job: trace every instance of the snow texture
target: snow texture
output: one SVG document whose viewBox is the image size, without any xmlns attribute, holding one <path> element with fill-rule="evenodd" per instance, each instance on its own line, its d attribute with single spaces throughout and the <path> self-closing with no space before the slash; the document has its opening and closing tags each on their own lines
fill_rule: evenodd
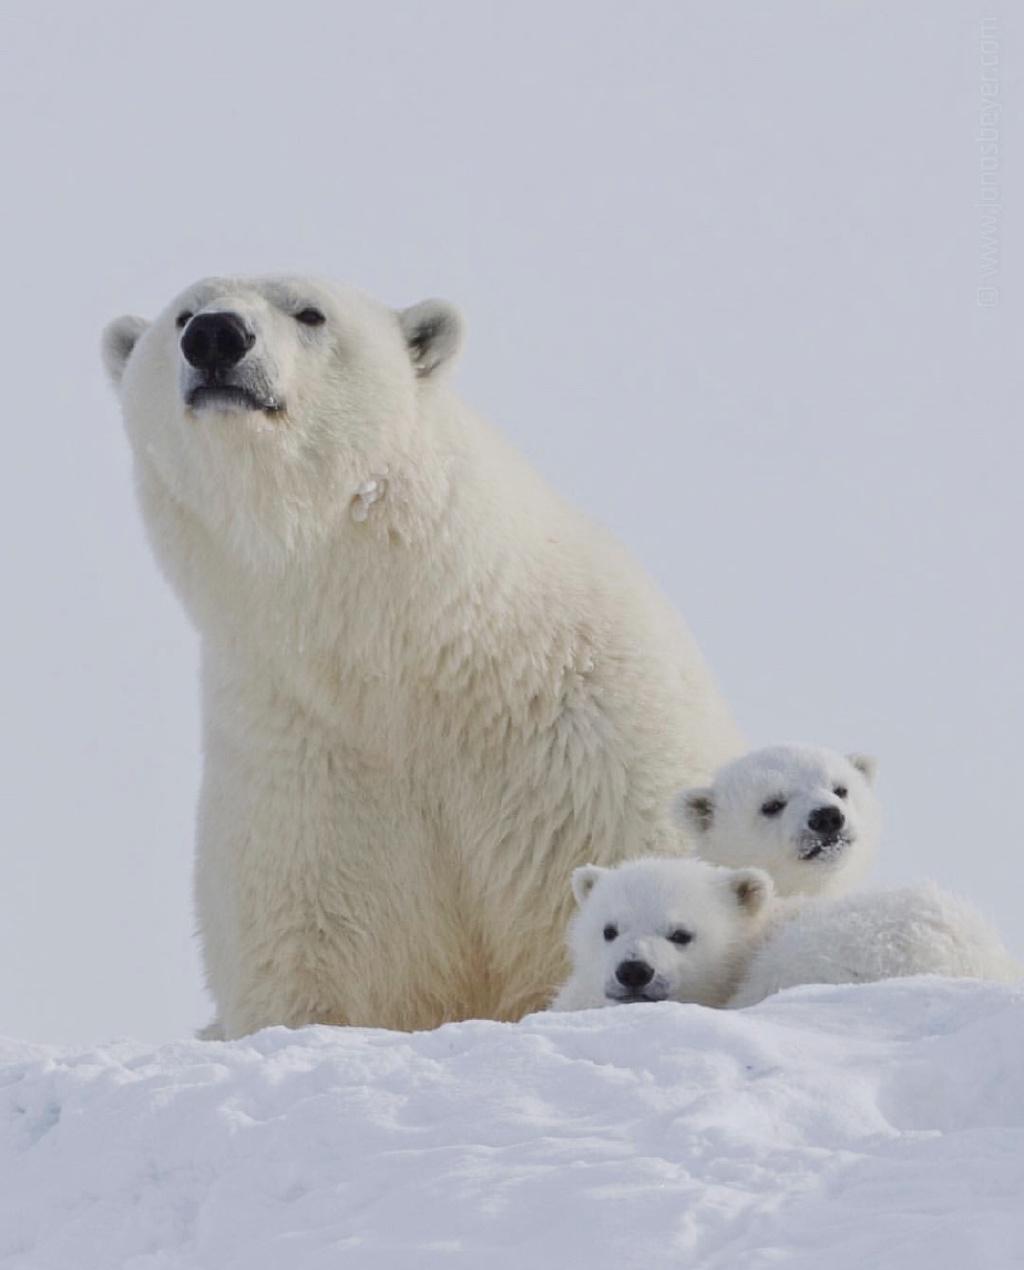
<svg viewBox="0 0 1024 1270">
<path fill-rule="evenodd" d="M 114 1044 L 84 1050 L 5 1042 L 0 1048 L 0 1265 L 21 1270 L 253 1270 L 495 1268 L 514 1270 L 689 1267 L 711 1270 L 915 1268 L 1018 1267 L 1024 1263 L 1024 990 L 1000 985 L 918 978 L 867 986 L 795 989 L 743 1012 L 667 1003 L 532 1017 L 517 1025 L 470 1021 L 415 1035 L 355 1029 L 270 1030 L 233 1043 Z"/>
</svg>

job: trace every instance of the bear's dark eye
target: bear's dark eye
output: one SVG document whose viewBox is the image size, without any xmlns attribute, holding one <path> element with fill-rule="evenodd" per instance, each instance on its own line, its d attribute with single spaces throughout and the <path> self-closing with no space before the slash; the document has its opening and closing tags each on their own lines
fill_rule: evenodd
<svg viewBox="0 0 1024 1270">
<path fill-rule="evenodd" d="M 842 785 L 838 785 L 833 788 L 833 792 L 839 799 L 846 799 L 848 795 L 848 788 Z"/>
<path fill-rule="evenodd" d="M 294 315 L 296 320 L 301 323 L 308 326 L 319 326 L 325 323 L 326 319 L 324 314 L 317 308 L 310 306 L 301 310 Z"/>
<path fill-rule="evenodd" d="M 606 942 L 613 942 L 618 936 L 618 930 L 616 926 L 609 924 L 604 927 L 603 935 Z"/>
<path fill-rule="evenodd" d="M 694 938 L 693 933 L 683 928 L 678 928 L 670 933 L 668 936 L 669 941 L 679 946 L 684 946 L 692 942 Z"/>
<path fill-rule="evenodd" d="M 786 805 L 786 801 L 780 798 L 777 798 L 766 801 L 761 807 L 762 814 L 768 817 L 773 817 L 779 815 L 784 809 Z"/>
<path fill-rule="evenodd" d="M 191 320 L 193 313 L 187 310 L 179 313 L 175 321 L 176 328 L 180 330 L 184 328 L 187 323 Z"/>
</svg>

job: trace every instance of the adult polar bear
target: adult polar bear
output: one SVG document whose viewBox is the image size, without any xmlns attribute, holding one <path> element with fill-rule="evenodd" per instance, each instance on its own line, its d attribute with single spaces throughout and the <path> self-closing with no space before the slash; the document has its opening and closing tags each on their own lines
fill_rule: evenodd
<svg viewBox="0 0 1024 1270">
<path fill-rule="evenodd" d="M 543 1005 L 565 974 L 563 938 L 573 868 L 681 848 L 668 816 L 673 791 L 706 778 L 741 746 L 695 644 L 669 607 L 621 549 L 567 506 L 448 389 L 443 372 L 462 340 L 459 315 L 446 303 L 429 301 L 398 313 L 360 294 L 303 278 L 222 278 L 192 285 L 153 322 L 120 318 L 103 335 L 105 363 L 120 392 L 144 516 L 155 552 L 201 634 L 205 764 L 198 828 L 196 894 L 206 972 L 224 1036 L 234 1037 L 267 1025 L 319 1022 L 415 1029 L 471 1015 L 510 1019 Z"/>
</svg>

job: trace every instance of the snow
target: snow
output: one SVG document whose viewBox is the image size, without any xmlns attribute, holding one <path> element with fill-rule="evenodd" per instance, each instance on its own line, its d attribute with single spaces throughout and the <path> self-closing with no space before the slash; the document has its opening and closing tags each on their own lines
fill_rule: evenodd
<svg viewBox="0 0 1024 1270">
<path fill-rule="evenodd" d="M 414 1035 L 362 1029 L 272 1029 L 235 1043 L 178 1042 L 157 1047 L 126 1041 L 86 1049 L 0 1042 L 0 1265 L 21 1270 L 310 1270 L 328 1267 L 519 1270 L 684 1267 L 717 1270 L 983 1267 L 988 1270 L 1024 1265 L 1024 988 L 918 978 L 863 986 L 793 989 L 747 1011 L 727 1012 L 669 1003 L 530 1017 L 518 1025 L 473 1020 Z"/>
</svg>

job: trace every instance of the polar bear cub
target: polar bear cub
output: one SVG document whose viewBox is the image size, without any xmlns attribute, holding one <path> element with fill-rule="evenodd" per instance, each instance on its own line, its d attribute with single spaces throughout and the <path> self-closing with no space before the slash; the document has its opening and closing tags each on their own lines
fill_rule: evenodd
<svg viewBox="0 0 1024 1270">
<path fill-rule="evenodd" d="M 628 1003 L 670 1000 L 722 1007 L 736 990 L 771 907 L 773 886 L 768 874 L 757 868 L 727 869 L 693 859 L 645 857 L 609 869 L 590 864 L 574 870 L 571 884 L 578 908 L 569 925 L 567 939 L 572 965 L 571 976 L 554 998 L 551 1009 L 565 1011 Z"/>
<path fill-rule="evenodd" d="M 778 895 L 837 895 L 850 889 L 868 869 L 876 850 L 880 826 L 879 806 L 872 787 L 875 761 L 863 755 L 845 756 L 829 749 L 792 746 L 774 746 L 750 752 L 720 768 L 710 786 L 685 789 L 676 797 L 676 820 L 693 833 L 700 857 L 710 862 L 733 867 L 755 866 L 770 872 Z"/>
<path fill-rule="evenodd" d="M 785 988 L 803 984 L 861 983 L 922 974 L 1010 981 L 1020 978 L 1024 972 L 1009 954 L 996 931 L 968 902 L 929 883 L 888 891 L 862 891 L 833 900 L 808 900 L 790 918 L 777 923 L 753 955 L 730 1006 L 739 1007 L 753 1004 Z"/>
</svg>

